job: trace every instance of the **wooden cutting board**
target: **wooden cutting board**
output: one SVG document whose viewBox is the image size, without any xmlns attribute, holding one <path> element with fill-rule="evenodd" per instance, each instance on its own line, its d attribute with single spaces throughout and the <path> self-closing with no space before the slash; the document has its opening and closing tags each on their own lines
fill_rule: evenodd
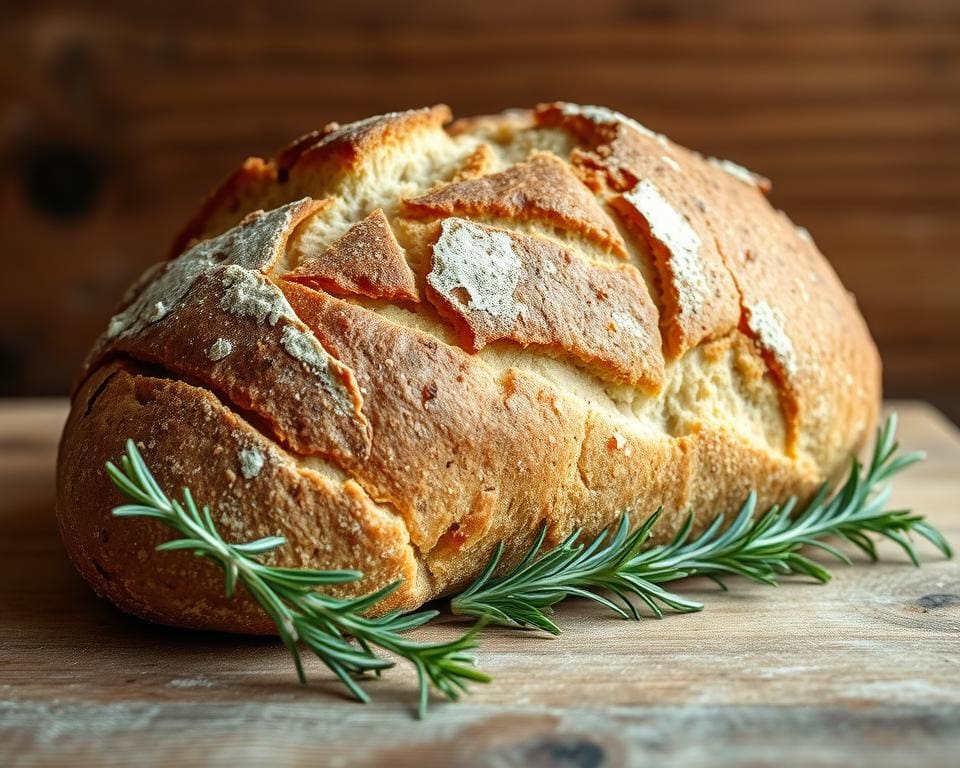
<svg viewBox="0 0 960 768">
<path fill-rule="evenodd" d="M 776 589 L 738 581 L 731 593 L 720 593 L 705 580 L 690 580 L 681 590 L 707 602 L 705 612 L 634 623 L 616 619 L 582 602 L 565 605 L 558 618 L 566 633 L 558 638 L 491 628 L 484 634 L 480 661 L 495 680 L 458 705 L 434 700 L 426 722 L 412 718 L 414 676 L 403 667 L 368 685 L 375 702 L 365 707 L 348 699 L 319 663 L 311 664 L 314 686 L 299 688 L 285 650 L 275 641 L 167 629 L 127 617 L 94 596 L 72 569 L 61 548 L 53 515 L 53 472 L 56 444 L 67 407 L 62 401 L 4 401 L 0 411 L 0 765 L 295 765 L 610 766 L 785 765 L 956 766 L 960 752 L 960 566 L 921 546 L 927 565 L 915 570 L 893 546 L 880 546 L 885 563 L 835 567 L 836 580 L 823 587 L 798 578 Z M 892 504 L 910 506 L 928 516 L 960 550 L 960 432 L 928 405 L 898 402 L 903 444 L 928 451 L 929 460 L 898 480 Z M 450 618 L 421 632 L 422 637 L 451 637 Z"/>
</svg>

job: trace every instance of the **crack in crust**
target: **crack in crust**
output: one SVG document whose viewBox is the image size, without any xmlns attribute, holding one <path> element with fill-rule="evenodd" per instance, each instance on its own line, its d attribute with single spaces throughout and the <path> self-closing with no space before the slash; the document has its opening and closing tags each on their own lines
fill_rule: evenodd
<svg viewBox="0 0 960 768">
<path fill-rule="evenodd" d="M 787 427 L 789 456 L 814 466 L 825 467 L 836 463 L 845 450 L 864 442 L 876 417 L 879 400 L 879 359 L 864 322 L 834 273 L 807 236 L 767 203 L 763 193 L 770 187 L 766 181 L 728 162 L 705 160 L 613 112 L 562 104 L 540 105 L 535 116 L 540 125 L 566 127 L 582 143 L 570 161 L 590 173 L 599 187 L 622 193 L 614 207 L 630 221 L 631 216 L 650 245 L 665 283 L 671 288 L 676 306 L 664 302 L 667 352 L 714 338 L 738 326 L 758 344 L 781 394 L 781 411 Z M 684 326 L 683 297 L 694 283 L 702 283 L 716 290 L 727 284 L 700 321 L 693 313 L 686 313 L 695 321 Z M 710 274 L 708 281 L 692 280 L 691 254 L 699 256 L 699 269 Z"/>
<path fill-rule="evenodd" d="M 569 464 L 567 438 L 552 403 L 552 396 L 518 372 L 505 372 L 503 381 L 475 358 L 430 336 L 397 326 L 361 308 L 293 283 L 285 286 L 287 297 L 303 320 L 333 352 L 357 372 L 359 385 L 365 394 L 365 410 L 375 437 L 370 458 L 362 462 L 346 460 L 342 466 L 368 488 L 373 498 L 392 502 L 407 520 L 414 544 L 429 552 L 443 532 L 484 505 L 484 490 L 492 483 L 504 499 L 545 497 L 551 493 L 542 480 L 536 483 L 515 473 L 518 469 Z M 522 433 L 530 444 L 513 438 Z"/>
<path fill-rule="evenodd" d="M 426 280 L 428 299 L 463 332 L 468 350 L 477 351 L 493 340 L 509 339 L 526 347 L 532 345 L 568 353 L 607 379 L 621 381 L 655 393 L 663 379 L 663 364 L 655 311 L 640 273 L 630 265 L 607 267 L 592 265 L 547 239 L 520 235 L 451 217 L 442 221 L 434 243 Z"/>
<path fill-rule="evenodd" d="M 501 172 L 466 180 L 453 182 L 404 202 L 404 212 L 412 216 L 483 216 L 510 219 L 534 219 L 581 235 L 622 258 L 626 257 L 626 248 L 614 224 L 592 194 L 561 159 L 549 152 L 533 151 L 526 161 L 513 165 Z"/>
<path fill-rule="evenodd" d="M 310 240 L 310 231 L 303 228 L 291 241 L 289 248 L 296 269 L 283 275 L 283 279 L 297 282 L 341 295 L 361 295 L 376 299 L 419 301 L 414 275 L 382 209 L 378 208 L 324 249 Z"/>
<path fill-rule="evenodd" d="M 245 541 L 272 535 L 284 535 L 289 544 L 269 556 L 276 565 L 299 568 L 362 568 L 365 579 L 335 589 L 336 594 L 358 595 L 401 579 L 407 585 L 377 610 L 424 599 L 428 585 L 419 574 L 417 558 L 401 518 L 372 500 L 354 480 L 337 480 L 304 465 L 209 391 L 174 379 L 159 378 L 119 359 L 95 374 L 81 390 L 81 401 L 92 401 L 91 390 L 101 390 L 89 413 L 73 410 L 61 447 L 58 517 L 71 558 L 99 593 L 137 614 L 159 622 L 258 633 L 273 633 L 272 623 L 244 592 L 232 601 L 222 597 L 222 577 L 213 566 L 195 558 L 155 552 L 154 546 L 170 536 L 166 527 L 147 521 L 118 521 L 108 510 L 121 500 L 104 473 L 94 470 L 123 448 L 112 439 L 118 429 L 135 440 L 162 487 L 170 489 L 188 485 L 200 503 L 209 503 L 220 531 L 228 540 Z M 259 456 L 257 472 L 245 472 L 244 453 Z"/>
<path fill-rule="evenodd" d="M 362 396 L 351 369 L 329 354 L 294 313 L 279 288 L 264 275 L 280 258 L 294 227 L 327 207 L 326 201 L 301 200 L 268 213 L 250 214 L 240 225 L 215 238 L 200 242 L 145 283 L 129 305 L 115 316 L 88 359 L 86 370 L 91 370 L 107 355 L 125 354 L 159 364 L 218 389 L 243 409 L 254 411 L 272 427 L 276 437 L 301 453 L 329 456 L 368 455 L 372 439 L 369 425 L 362 412 Z"/>
</svg>

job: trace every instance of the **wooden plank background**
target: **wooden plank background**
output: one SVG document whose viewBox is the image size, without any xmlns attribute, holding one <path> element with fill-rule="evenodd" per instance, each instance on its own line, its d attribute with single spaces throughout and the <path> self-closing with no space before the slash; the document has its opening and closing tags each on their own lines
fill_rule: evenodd
<svg viewBox="0 0 960 768">
<path fill-rule="evenodd" d="M 960 5 L 954 0 L 814 0 L 783 2 L 662 2 L 486 0 L 482 3 L 420 2 L 218 4 L 177 0 L 160 3 L 4 2 L 0 22 L 0 252 L 6 278 L 0 282 L 0 394 L 60 393 L 130 279 L 164 254 L 172 233 L 211 186 L 248 154 L 271 152 L 296 135 L 328 122 L 445 100 L 462 116 L 559 98 L 619 108 L 688 146 L 736 160 L 775 179 L 774 201 L 809 228 L 861 305 L 885 356 L 887 395 L 926 398 L 960 419 Z"/>
</svg>

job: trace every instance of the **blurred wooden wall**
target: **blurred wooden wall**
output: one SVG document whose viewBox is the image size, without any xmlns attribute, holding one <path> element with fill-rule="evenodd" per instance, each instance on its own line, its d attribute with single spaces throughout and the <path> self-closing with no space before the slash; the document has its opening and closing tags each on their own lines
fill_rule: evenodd
<svg viewBox="0 0 960 768">
<path fill-rule="evenodd" d="M 960 4 L 954 0 L 830 0 L 689 2 L 503 2 L 246 3 L 12 2 L 3 0 L 0 23 L 0 153 L 0 245 L 4 278 L 0 283 L 0 394 L 61 393 L 125 287 L 146 265 L 162 257 L 172 234 L 210 187 L 248 154 L 269 153 L 297 135 L 326 122 L 444 101 L 461 115 L 557 99 L 609 105 L 630 114 L 686 145 L 742 163 L 775 179 L 774 201 L 813 234 L 861 305 L 884 354 L 888 395 L 927 398 L 960 418 Z"/>
</svg>

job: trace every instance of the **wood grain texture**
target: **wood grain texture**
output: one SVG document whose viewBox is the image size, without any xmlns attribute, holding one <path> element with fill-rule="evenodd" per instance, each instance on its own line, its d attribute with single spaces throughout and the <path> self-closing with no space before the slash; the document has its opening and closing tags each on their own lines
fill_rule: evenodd
<svg viewBox="0 0 960 768">
<path fill-rule="evenodd" d="M 174 233 L 208 189 L 250 153 L 270 154 L 295 136 L 328 122 L 446 100 L 462 116 L 554 99 L 609 104 L 703 152 L 733 159 L 774 178 L 774 201 L 811 232 L 859 301 L 885 356 L 887 393 L 925 397 L 960 419 L 960 215 L 960 6 L 950 0 L 820 0 L 801 2 L 625 2 L 621 0 L 458 3 L 441 2 L 387 3 L 232 2 L 229 6 L 179 0 L 156 4 L 42 1 L 4 4 L 0 29 L 0 253 L 11 279 L 0 282 L 0 393 L 61 393 L 125 287 L 146 265 L 163 257 Z"/>
<path fill-rule="evenodd" d="M 708 602 L 705 612 L 633 623 L 615 619 L 587 604 L 570 602 L 558 617 L 566 632 L 558 638 L 491 628 L 482 636 L 481 665 L 496 678 L 459 705 L 435 701 L 426 722 L 412 719 L 413 674 L 403 667 L 368 685 L 375 702 L 365 707 L 345 698 L 342 689 L 318 663 L 309 664 L 313 686 L 298 688 L 290 661 L 279 641 L 172 630 L 127 617 L 95 597 L 67 563 L 55 529 L 52 506 L 54 451 L 67 406 L 60 401 L 1 401 L 0 408 L 0 754 L 0 765 L 209 765 L 470 766 L 668 766 L 789 765 L 954 766 L 960 742 L 960 561 L 944 562 L 924 546 L 927 564 L 916 570 L 892 547 L 880 546 L 885 562 L 835 568 L 836 580 L 822 587 L 797 578 L 776 589 L 740 582 L 726 595 L 695 579 L 680 590 Z M 938 524 L 956 548 L 960 545 L 960 432 L 928 405 L 900 403 L 902 443 L 909 449 L 923 448 L 929 459 L 899 479 L 891 504 L 911 506 Z M 419 632 L 425 638 L 453 637 L 452 617 Z"/>
</svg>

